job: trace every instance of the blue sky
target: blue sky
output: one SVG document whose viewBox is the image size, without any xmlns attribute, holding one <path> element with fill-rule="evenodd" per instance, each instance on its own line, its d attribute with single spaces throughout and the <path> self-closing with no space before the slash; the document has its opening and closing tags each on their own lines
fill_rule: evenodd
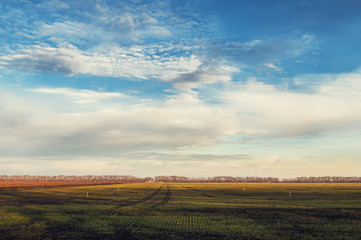
<svg viewBox="0 0 361 240">
<path fill-rule="evenodd" d="M 81 0 L 75 1 L 51 0 L 47 1 L 5 0 L 0 3 L 0 166 L 3 174 L 129 174 L 139 176 L 170 175 L 201 176 L 231 175 L 236 176 L 268 176 L 281 177 L 337 175 L 350 176 L 358 175 L 361 169 L 361 68 L 361 15 L 361 2 L 354 0 L 278 0 L 235 1 L 231 0 L 147 1 L 138 0 L 120 1 Z"/>
</svg>

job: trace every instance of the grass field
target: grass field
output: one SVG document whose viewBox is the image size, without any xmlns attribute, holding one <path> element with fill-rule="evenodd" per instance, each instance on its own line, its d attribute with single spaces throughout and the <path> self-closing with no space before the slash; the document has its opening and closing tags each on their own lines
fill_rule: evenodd
<svg viewBox="0 0 361 240">
<path fill-rule="evenodd" d="M 263 184 L 191 183 L 143 183 L 141 184 L 130 184 L 87 186 L 30 187 L 22 188 L 0 188 L 0 239 L 142 239 L 361 239 L 361 184 L 299 184 L 267 183 Z"/>
</svg>

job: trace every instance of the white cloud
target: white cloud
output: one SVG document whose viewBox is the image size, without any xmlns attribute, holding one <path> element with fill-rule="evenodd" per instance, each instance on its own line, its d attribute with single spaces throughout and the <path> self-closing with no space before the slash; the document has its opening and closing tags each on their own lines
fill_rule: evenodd
<svg viewBox="0 0 361 240">
<path fill-rule="evenodd" d="M 131 4 L 122 3 L 126 6 L 122 8 L 115 8 L 99 3 L 96 6 L 96 13 L 93 17 L 94 25 L 100 28 L 105 32 L 112 33 L 113 40 L 117 42 L 131 42 L 141 40 L 148 37 L 159 39 L 166 38 L 172 36 L 172 28 L 169 22 L 169 17 L 165 19 L 159 17 L 156 13 L 159 11 L 167 11 L 167 9 L 163 7 L 162 9 L 155 9 L 154 6 L 145 4 L 138 4 L 134 6 Z"/>
<path fill-rule="evenodd" d="M 72 99 L 77 103 L 82 103 L 80 104 L 89 103 L 93 103 L 99 100 L 109 99 L 116 98 L 126 98 L 130 97 L 122 93 L 121 93 L 99 92 L 95 91 L 80 89 L 64 88 L 38 88 L 34 89 L 29 89 L 29 91 L 36 93 L 50 94 L 57 95 L 63 95 Z"/>
<path fill-rule="evenodd" d="M 178 46 L 171 45 L 173 44 L 152 46 L 134 46 L 127 48 L 116 47 L 103 49 L 96 49 L 92 52 L 85 52 L 70 44 L 66 44 L 56 48 L 48 46 L 32 46 L 28 48 L 19 50 L 15 53 L 0 57 L 0 67 L 10 69 L 14 69 L 26 71 L 59 72 L 66 74 L 87 74 L 99 76 L 105 76 L 135 78 L 145 79 L 158 78 L 165 80 L 169 80 L 175 75 L 181 73 L 192 72 L 201 64 L 199 59 L 195 55 L 183 56 L 170 56 L 168 51 L 179 51 Z M 158 54 L 159 58 L 153 58 L 152 54 Z"/>
<path fill-rule="evenodd" d="M 150 149 L 172 149 L 185 146 L 205 146 L 215 144 L 221 136 L 232 134 L 237 129 L 233 114 L 219 109 L 213 109 L 198 103 L 189 105 L 181 104 L 174 104 L 159 105 L 154 102 L 148 102 L 138 105 L 139 100 L 129 104 L 116 103 L 92 105 L 92 108 L 85 108 L 79 111 L 77 106 L 67 102 L 66 107 L 48 96 L 46 103 L 39 106 L 41 97 L 39 93 L 53 94 L 54 98 L 60 94 L 81 101 L 87 101 L 107 98 L 122 97 L 122 95 L 101 93 L 89 91 L 81 91 L 70 89 L 56 89 L 44 88 L 34 90 L 27 95 L 22 96 L 7 94 L 11 101 L 6 100 L 6 94 L 0 98 L 2 105 L 7 107 L 0 110 L 0 118 L 1 126 L 9 126 L 1 129 L 0 150 L 4 156 L 60 156 L 64 155 L 85 156 L 115 156 L 128 151 Z M 9 113 L 11 107 L 13 114 Z"/>
<path fill-rule="evenodd" d="M 67 21 L 59 22 L 54 22 L 50 24 L 44 23 L 38 23 L 37 25 L 38 29 L 36 29 L 36 33 L 39 38 L 45 38 L 49 40 L 58 44 L 61 44 L 65 42 L 69 42 L 73 44 L 84 45 L 88 41 L 96 41 L 100 38 L 112 37 L 109 33 L 104 32 L 97 28 L 91 25 L 83 23 L 71 21 Z"/>
<path fill-rule="evenodd" d="M 220 93 L 219 98 L 223 100 L 226 107 L 243 115 L 248 116 L 249 120 L 244 121 L 243 125 L 249 128 L 260 129 L 266 128 L 271 135 L 280 136 L 302 136 L 311 134 L 326 133 L 330 131 L 336 131 L 360 127 L 361 118 L 360 91 L 361 74 L 357 73 L 334 75 L 332 81 L 319 80 L 322 84 L 313 87 L 311 92 L 305 93 L 279 88 L 252 80 L 244 84 L 232 84 L 231 89 Z"/>
<path fill-rule="evenodd" d="M 37 4 L 36 7 L 41 9 L 45 9 L 49 11 L 54 11 L 68 9 L 70 8 L 70 6 L 67 2 L 63 1 L 55 0 L 48 0 L 50 1 L 45 1 L 40 4 Z"/>
<path fill-rule="evenodd" d="M 218 96 L 213 95 L 218 104 L 207 104 L 199 93 L 195 91 L 176 92 L 173 96 L 165 98 L 163 103 L 156 101 L 148 101 L 139 105 L 140 100 L 129 99 L 130 103 L 125 104 L 115 101 L 124 95 L 117 93 L 109 93 L 62 88 L 38 88 L 24 94 L 2 91 L 0 97 L 0 151 L 2 155 L 0 167 L 20 173 L 25 169 L 36 174 L 40 171 L 47 173 L 60 171 L 73 173 L 66 163 L 74 159 L 77 172 L 87 171 L 100 174 L 123 169 L 126 173 L 135 175 L 186 174 L 201 176 L 218 175 L 248 175 L 289 177 L 299 175 L 353 175 L 359 166 L 357 162 L 359 141 L 357 137 L 361 126 L 360 85 L 361 74 L 355 73 L 328 76 L 323 78 L 320 85 L 311 92 L 303 93 L 286 90 L 252 80 L 238 85 L 227 83 L 228 89 L 216 89 Z M 66 103 L 67 111 L 59 110 L 59 105 L 64 105 L 64 101 L 58 101 L 59 97 L 64 96 L 76 101 L 99 101 L 91 108 L 85 108 L 78 112 L 78 103 Z M 326 136 L 321 145 L 316 142 L 309 143 L 306 137 L 321 133 Z M 287 138 L 287 147 L 279 142 L 274 145 L 268 140 L 277 137 Z M 253 138 L 266 143 L 259 144 L 249 140 L 246 146 L 238 136 Z M 295 136 L 304 136 L 303 141 L 291 144 Z M 311 150 L 299 147 L 303 142 L 307 146 L 313 145 Z M 338 147 L 347 138 L 347 156 L 343 145 Z M 102 104 L 102 99 L 114 100 L 111 104 Z M 335 136 L 334 142 L 330 145 L 324 142 Z M 41 163 L 50 161 L 55 164 L 48 167 Z M 44 95 L 48 95 L 46 103 L 41 101 Z M 30 168 L 31 163 L 42 167 Z M 87 168 L 81 168 L 81 164 L 86 164 Z M 334 159 L 327 163 L 324 159 Z M 24 159 L 34 159 L 28 162 Z"/>
<path fill-rule="evenodd" d="M 357 72 L 349 74 L 341 74 L 337 75 L 336 80 L 327 80 L 323 82 L 325 83 L 318 88 L 320 88 L 320 92 L 326 95 L 331 96 L 336 96 L 340 98 L 346 99 L 350 101 L 361 101 L 361 70 L 358 70 Z M 333 76 L 329 76 L 325 75 L 326 79 L 331 79 L 335 77 Z"/>
<path fill-rule="evenodd" d="M 297 31 L 292 34 L 288 40 L 290 47 L 287 51 L 287 54 L 296 57 L 303 55 L 306 51 L 307 52 L 319 49 L 317 48 L 319 43 L 313 35 L 309 34 L 301 34 L 301 33 Z"/>
<path fill-rule="evenodd" d="M 273 64 L 275 63 L 265 63 L 267 64 L 263 64 L 267 67 L 273 69 L 277 71 L 281 71 L 282 70 L 278 67 Z"/>
<path fill-rule="evenodd" d="M 86 72 L 88 68 L 86 64 L 87 56 L 83 55 L 80 50 L 73 46 L 69 45 L 65 47 L 55 48 L 47 46 L 41 46 L 37 45 L 30 48 L 23 49 L 16 53 L 9 55 L 0 57 L 0 66 L 4 68 L 21 70 L 26 71 L 56 72 L 61 72 L 66 74 L 81 73 Z"/>
<path fill-rule="evenodd" d="M 165 104 L 168 106 L 173 106 L 189 104 L 196 104 L 200 103 L 200 100 L 197 92 L 193 91 L 189 90 L 191 91 L 182 91 L 172 96 L 169 96 L 168 99 Z"/>
<path fill-rule="evenodd" d="M 207 62 L 205 59 L 205 63 L 200 64 L 195 71 L 184 73 L 179 73 L 172 78 L 173 86 L 176 91 L 192 93 L 192 89 L 207 87 L 206 85 L 218 83 L 226 83 L 232 81 L 232 74 L 241 71 L 224 60 Z"/>
<path fill-rule="evenodd" d="M 115 100 L 126 96 L 120 93 L 110 93 L 64 88 L 42 88 L 32 89 L 29 95 L 14 95 L 4 92 L 0 99 L 1 106 L 0 117 L 1 127 L 0 150 L 5 155 L 23 154 L 36 155 L 100 155 L 109 155 L 116 156 L 119 152 L 152 149 L 174 149 L 189 146 L 216 146 L 226 137 L 241 135 L 255 137 L 284 137 L 307 136 L 320 133 L 327 134 L 334 132 L 351 132 L 360 128 L 361 112 L 359 89 L 359 84 L 361 77 L 358 73 L 338 75 L 334 81 L 319 86 L 318 90 L 308 93 L 301 93 L 277 88 L 273 86 L 258 82 L 254 79 L 244 84 L 236 84 L 228 83 L 230 89 L 216 89 L 212 99 L 217 101 L 217 104 L 209 104 L 203 100 L 201 95 L 195 91 L 180 91 L 166 98 L 162 104 L 157 101 L 147 101 L 140 104 L 141 99 L 128 99 L 127 104 Z M 64 96 L 73 100 L 74 104 L 70 102 L 60 108 L 58 96 Z M 80 110 L 77 103 L 92 102 L 100 102 Z M 44 94 L 53 95 L 46 98 L 46 103 L 42 99 Z M 103 99 L 113 100 L 105 104 L 100 103 Z"/>
<path fill-rule="evenodd" d="M 143 3 L 134 4 L 130 2 L 124 1 L 120 3 L 110 3 L 100 2 L 96 0 L 72 2 L 70 6 L 68 1 L 51 0 L 39 3 L 35 3 L 28 1 L 24 1 L 14 6 L 8 6 L 2 17 L 6 26 L 8 35 L 18 39 L 22 38 L 22 43 L 28 44 L 28 40 L 34 40 L 46 42 L 56 39 L 56 42 L 68 42 L 88 47 L 101 42 L 132 43 L 142 41 L 145 39 L 162 39 L 169 38 L 172 34 L 174 23 L 170 22 L 174 15 L 166 5 L 160 7 L 155 3 L 151 3 L 147 4 Z M 160 16 L 158 12 L 167 12 L 166 15 Z M 178 23 L 178 29 L 183 27 Z M 25 34 L 22 37 L 18 34 Z"/>
</svg>

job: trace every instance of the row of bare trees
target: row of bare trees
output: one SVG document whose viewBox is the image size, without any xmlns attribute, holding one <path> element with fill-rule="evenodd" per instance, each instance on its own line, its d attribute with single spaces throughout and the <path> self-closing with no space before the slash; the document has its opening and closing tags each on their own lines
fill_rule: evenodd
<svg viewBox="0 0 361 240">
<path fill-rule="evenodd" d="M 344 183 L 361 183 L 361 177 L 349 177 L 333 176 L 311 177 L 301 177 L 282 179 L 271 177 L 234 177 L 230 176 L 200 177 L 170 176 L 160 176 L 140 178 L 128 175 L 85 175 L 81 176 L 73 175 L 40 176 L 26 175 L 0 175 L 0 182 L 50 182 L 87 183 L 125 183 L 148 182 L 199 182 L 233 183 L 237 183 L 241 182 L 248 183 L 264 183 L 268 182 L 275 183 Z"/>
<path fill-rule="evenodd" d="M 45 176 L 19 175 L 0 175 L 0 182 L 47 182 L 52 183 L 50 182 L 79 183 L 129 183 L 142 182 L 153 181 L 153 178 L 145 177 L 147 178 L 140 178 L 128 175 L 85 175 L 81 176 L 73 175 L 67 175 Z"/>
<path fill-rule="evenodd" d="M 361 183 L 361 177 L 355 177 L 357 176 L 352 177 L 332 176 L 324 176 L 320 177 L 300 177 L 284 179 L 283 178 L 282 182 L 295 183 Z"/>
<path fill-rule="evenodd" d="M 207 177 L 209 178 L 201 177 L 194 177 L 174 176 L 157 176 L 153 179 L 157 182 L 221 182 L 229 183 L 244 182 L 279 182 L 281 181 L 277 178 L 269 177 L 241 177 L 223 176 Z"/>
<path fill-rule="evenodd" d="M 199 178 L 195 177 L 173 176 L 157 176 L 153 179 L 157 182 L 203 182 L 236 183 L 240 182 L 249 183 L 264 183 L 268 182 L 275 183 L 361 183 L 361 177 L 349 177 L 333 176 L 311 177 L 301 177 L 282 179 L 271 177 L 243 177 L 221 176 L 210 177 L 206 178 L 202 177 Z"/>
</svg>

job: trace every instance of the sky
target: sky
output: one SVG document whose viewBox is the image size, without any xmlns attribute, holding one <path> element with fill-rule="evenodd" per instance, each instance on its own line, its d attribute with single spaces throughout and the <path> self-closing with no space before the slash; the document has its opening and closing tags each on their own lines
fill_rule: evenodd
<svg viewBox="0 0 361 240">
<path fill-rule="evenodd" d="M 136 176 L 175 175 L 200 177 L 215 176 L 268 176 L 284 178 L 303 176 L 359 176 L 361 168 L 361 2 L 357 0 L 132 0 L 125 1 L 97 0 L 43 0 L 2 0 L 0 7 L 0 174 L 59 175 L 111 174 Z"/>
</svg>

